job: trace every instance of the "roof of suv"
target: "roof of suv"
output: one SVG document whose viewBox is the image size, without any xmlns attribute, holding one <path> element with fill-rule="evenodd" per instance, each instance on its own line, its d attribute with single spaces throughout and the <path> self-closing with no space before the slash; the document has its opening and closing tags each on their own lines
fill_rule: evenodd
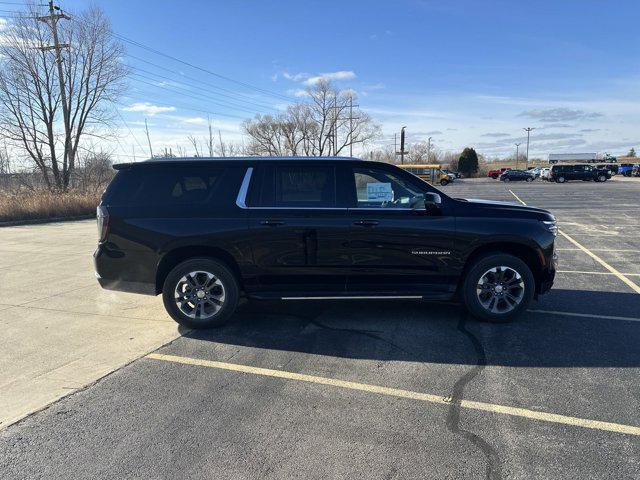
<svg viewBox="0 0 640 480">
<path fill-rule="evenodd" d="M 141 162 L 120 163 L 113 166 L 116 169 L 122 169 L 133 165 L 166 163 L 173 162 L 177 163 L 184 162 L 205 162 L 228 161 L 302 161 L 321 161 L 325 160 L 336 161 L 343 161 L 347 160 L 354 161 L 361 161 L 361 159 L 355 157 L 327 156 L 314 157 L 310 156 L 245 156 L 241 157 L 165 157 L 148 159 Z"/>
</svg>

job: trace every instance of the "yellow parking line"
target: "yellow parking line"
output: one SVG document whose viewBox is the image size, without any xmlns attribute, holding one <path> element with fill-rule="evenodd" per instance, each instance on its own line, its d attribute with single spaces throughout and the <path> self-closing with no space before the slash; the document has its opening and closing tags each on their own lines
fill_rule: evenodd
<svg viewBox="0 0 640 480">
<path fill-rule="evenodd" d="M 236 372 L 305 382 L 359 391 L 402 398 L 443 405 L 450 405 L 453 401 L 450 397 L 362 383 L 317 376 L 230 363 L 154 353 L 150 353 L 146 358 L 175 363 L 213 368 Z M 460 400 L 459 405 L 463 408 L 488 412 L 554 423 L 631 435 L 640 436 L 640 427 L 636 426 L 586 419 L 496 404 L 466 400 Z"/>
<path fill-rule="evenodd" d="M 559 229 L 558 233 L 564 237 L 582 251 L 602 265 L 606 269 L 628 286 L 636 293 L 640 294 L 640 287 L 601 258 L 589 250 L 570 236 Z M 509 190 L 516 199 L 524 205 L 527 204 L 519 198 L 513 191 Z"/>
<path fill-rule="evenodd" d="M 547 314 L 565 316 L 584 318 L 589 318 L 611 320 L 615 320 L 635 322 L 640 322 L 640 318 L 632 317 L 616 316 L 596 314 L 576 313 L 572 312 L 560 311 L 547 310 L 533 309 L 528 309 L 527 312 L 543 314 Z"/>
</svg>

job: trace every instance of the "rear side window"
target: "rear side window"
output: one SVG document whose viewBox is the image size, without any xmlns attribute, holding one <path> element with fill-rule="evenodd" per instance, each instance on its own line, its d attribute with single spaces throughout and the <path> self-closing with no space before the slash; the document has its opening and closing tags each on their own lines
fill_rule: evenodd
<svg viewBox="0 0 640 480">
<path fill-rule="evenodd" d="M 201 204 L 207 202 L 219 187 L 221 177 L 226 169 L 218 167 L 193 167 L 168 166 L 160 168 L 135 168 L 120 171 L 106 192 L 104 198 L 105 203 L 116 204 L 161 205 L 186 205 Z"/>
<path fill-rule="evenodd" d="M 255 177 L 248 199 L 250 206 L 273 207 L 291 207 L 328 208 L 336 206 L 336 187 L 335 170 L 333 166 L 309 166 L 282 165 L 278 166 L 267 166 L 260 168 Z"/>
</svg>

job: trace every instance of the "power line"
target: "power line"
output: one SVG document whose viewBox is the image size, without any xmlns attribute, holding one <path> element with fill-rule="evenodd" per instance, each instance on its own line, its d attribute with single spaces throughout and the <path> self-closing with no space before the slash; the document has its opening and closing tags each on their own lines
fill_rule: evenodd
<svg viewBox="0 0 640 480">
<path fill-rule="evenodd" d="M 210 87 L 225 92 L 233 96 L 244 98 L 253 103 L 257 103 L 254 97 L 215 85 L 181 73 L 179 78 L 184 78 Z M 137 56 L 131 54 L 127 52 L 123 53 L 126 56 L 145 63 L 159 69 L 170 73 L 171 75 L 176 73 L 172 70 Z M 135 68 L 140 68 L 138 67 L 132 67 Z"/>
<path fill-rule="evenodd" d="M 259 103 L 238 99 L 230 95 L 223 94 L 205 89 L 200 86 L 170 77 L 165 76 L 143 69 L 129 65 L 126 66 L 132 69 L 161 79 L 166 80 L 173 83 L 177 86 L 182 85 L 189 87 L 198 89 L 198 92 L 202 91 L 207 92 L 212 95 L 215 95 L 230 99 L 231 100 L 223 100 L 236 105 L 243 106 L 245 105 L 243 104 L 255 106 L 259 108 L 270 110 L 276 110 L 274 107 Z M 143 76 L 145 75 L 137 74 L 140 76 L 154 81 L 154 78 Z"/>
<path fill-rule="evenodd" d="M 234 83 L 249 89 L 261 92 L 261 93 L 272 96 L 289 101 L 294 101 L 293 98 L 255 86 L 241 81 L 236 80 L 213 71 L 199 66 L 160 51 L 134 40 L 128 38 L 118 33 L 112 32 L 112 35 L 121 40 L 160 56 L 168 58 L 174 61 L 211 75 L 229 82 Z"/>
<path fill-rule="evenodd" d="M 228 108 L 230 105 L 226 105 L 209 99 L 205 96 L 194 93 L 187 93 L 168 87 L 159 85 L 137 78 L 132 80 L 147 85 L 157 88 L 198 100 L 200 101 L 204 100 L 217 105 Z M 237 109 L 252 114 L 256 112 L 244 107 L 234 107 Z M 137 74 L 131 74 L 135 76 L 140 76 Z"/>
</svg>

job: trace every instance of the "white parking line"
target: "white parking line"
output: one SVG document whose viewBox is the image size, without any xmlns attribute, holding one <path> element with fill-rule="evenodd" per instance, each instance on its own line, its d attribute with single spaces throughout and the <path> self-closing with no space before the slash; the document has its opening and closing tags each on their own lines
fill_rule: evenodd
<svg viewBox="0 0 640 480">
<path fill-rule="evenodd" d="M 559 229 L 558 228 L 558 233 L 573 244 L 579 249 L 595 260 L 624 283 L 632 289 L 635 293 L 640 294 L 640 286 L 639 286 L 595 254 L 574 239 L 570 236 Z M 513 191 L 509 189 L 512 195 L 521 203 L 526 206 L 526 203 L 519 198 Z"/>
</svg>

